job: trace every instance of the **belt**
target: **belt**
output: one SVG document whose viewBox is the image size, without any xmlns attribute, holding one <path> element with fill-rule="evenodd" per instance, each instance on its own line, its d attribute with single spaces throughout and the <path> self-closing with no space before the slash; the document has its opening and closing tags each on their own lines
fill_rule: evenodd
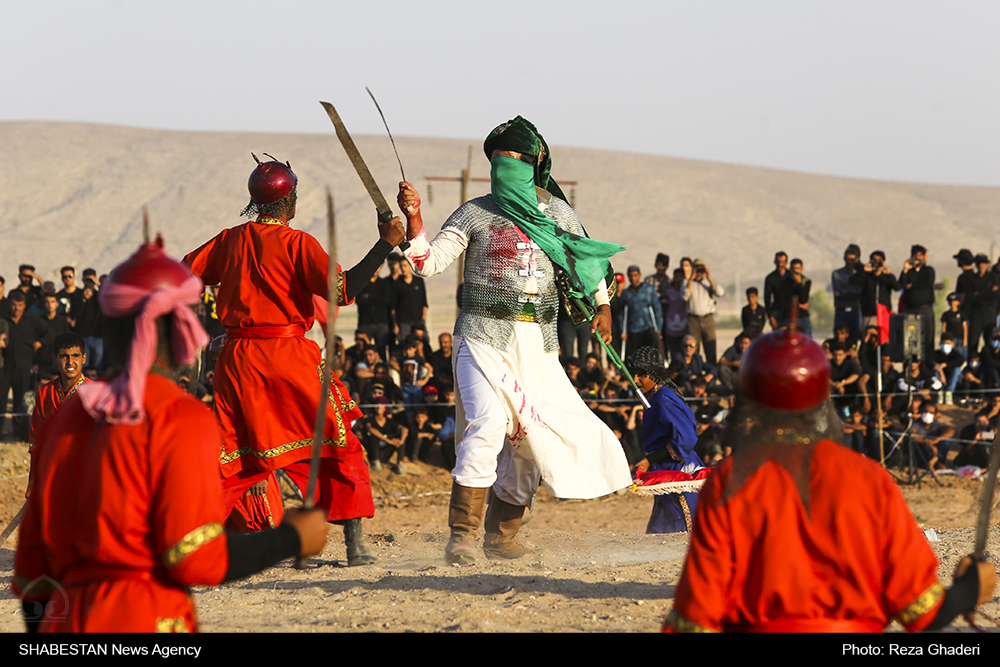
<svg viewBox="0 0 1000 667">
<path fill-rule="evenodd" d="M 300 325 L 293 324 L 289 325 L 270 325 L 249 327 L 227 328 L 227 337 L 230 339 L 252 339 L 304 337 L 306 331 L 304 327 Z"/>
<path fill-rule="evenodd" d="M 781 618 L 758 624 L 747 624 L 726 627 L 726 631 L 733 632 L 756 633 L 855 633 L 866 632 L 879 633 L 883 631 L 884 625 L 880 622 L 868 619 L 835 619 L 813 618 Z"/>
</svg>

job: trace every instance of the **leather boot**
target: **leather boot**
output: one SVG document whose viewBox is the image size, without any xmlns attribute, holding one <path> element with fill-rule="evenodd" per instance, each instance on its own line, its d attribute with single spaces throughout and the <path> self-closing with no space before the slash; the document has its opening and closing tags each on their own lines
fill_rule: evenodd
<svg viewBox="0 0 1000 667">
<path fill-rule="evenodd" d="M 377 557 L 366 540 L 363 531 L 360 517 L 346 521 L 344 524 L 344 532 L 347 554 L 348 566 L 350 567 L 373 564 L 377 561 Z"/>
<path fill-rule="evenodd" d="M 520 527 L 525 507 L 513 505 L 503 501 L 493 495 L 486 513 L 485 522 L 486 535 L 484 542 L 484 554 L 492 560 L 515 559 L 538 552 L 527 547 L 515 540 Z"/>
<path fill-rule="evenodd" d="M 483 511 L 483 507 L 488 489 L 465 487 L 453 481 L 449 512 L 449 525 L 451 533 L 445 552 L 445 559 L 450 564 L 469 564 L 475 562 L 476 558 L 475 542 Z"/>
</svg>

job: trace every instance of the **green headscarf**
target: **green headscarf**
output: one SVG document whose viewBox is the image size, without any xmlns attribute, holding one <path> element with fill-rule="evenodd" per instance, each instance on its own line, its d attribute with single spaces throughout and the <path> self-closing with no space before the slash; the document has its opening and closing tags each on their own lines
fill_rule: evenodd
<svg viewBox="0 0 1000 667">
<path fill-rule="evenodd" d="M 621 245 L 599 241 L 565 231 L 556 222 L 544 215 L 538 207 L 538 200 L 535 186 L 537 170 L 527 163 L 509 156 L 498 156 L 491 159 L 491 188 L 493 200 L 518 226 L 529 238 L 543 250 L 553 263 L 563 269 L 569 278 L 570 296 L 581 298 L 592 305 L 592 296 L 609 272 L 609 257 L 625 249 Z M 512 147 L 499 150 L 517 150 Z"/>
<path fill-rule="evenodd" d="M 519 116 L 495 128 L 484 141 L 484 151 L 488 159 L 492 159 L 492 155 L 495 150 L 512 151 L 535 157 L 534 176 L 535 185 L 568 202 L 560 187 L 551 177 L 551 156 L 546 142 L 533 124 L 522 117 Z"/>
</svg>

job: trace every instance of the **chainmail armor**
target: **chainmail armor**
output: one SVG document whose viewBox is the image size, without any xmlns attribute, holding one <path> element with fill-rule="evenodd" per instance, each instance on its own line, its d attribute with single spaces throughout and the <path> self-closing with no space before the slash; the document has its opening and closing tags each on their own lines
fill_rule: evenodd
<svg viewBox="0 0 1000 667">
<path fill-rule="evenodd" d="M 556 352 L 559 347 L 556 323 L 559 305 L 559 292 L 555 277 L 555 267 L 542 250 L 535 250 L 534 286 L 529 286 L 529 276 L 519 275 L 526 250 L 517 246 L 524 244 L 514 224 L 493 201 L 491 194 L 469 201 L 452 214 L 442 228 L 454 227 L 464 233 L 468 239 L 461 310 L 456 322 L 454 335 L 480 342 L 501 351 L 506 350 L 514 333 L 514 324 L 518 321 L 536 321 L 541 328 L 545 352 Z M 561 199 L 553 197 L 544 214 L 565 230 L 583 236 L 584 231 L 573 209 Z"/>
</svg>

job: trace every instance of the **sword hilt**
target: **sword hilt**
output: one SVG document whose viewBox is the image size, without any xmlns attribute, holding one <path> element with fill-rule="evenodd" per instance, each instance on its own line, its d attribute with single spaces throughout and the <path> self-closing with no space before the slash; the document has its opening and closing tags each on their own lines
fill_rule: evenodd
<svg viewBox="0 0 1000 667">
<path fill-rule="evenodd" d="M 383 212 L 379 213 L 379 219 L 381 223 L 387 223 L 392 220 L 393 216 L 391 209 Z M 410 243 L 405 239 L 397 246 L 402 251 L 406 251 L 410 247 Z"/>
</svg>

